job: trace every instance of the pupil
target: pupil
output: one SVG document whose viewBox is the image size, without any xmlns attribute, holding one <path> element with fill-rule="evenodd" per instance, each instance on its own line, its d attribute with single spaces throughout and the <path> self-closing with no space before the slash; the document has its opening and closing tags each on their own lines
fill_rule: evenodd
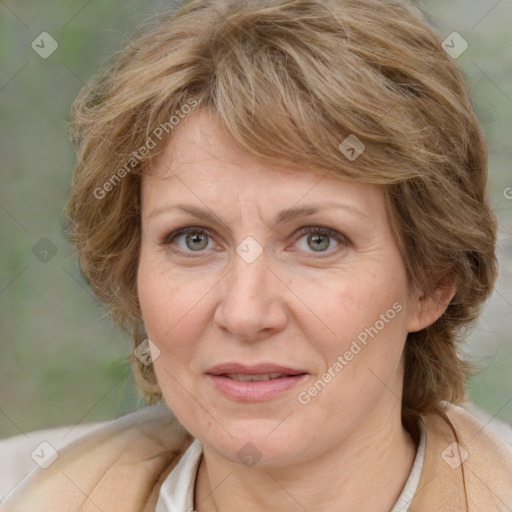
<svg viewBox="0 0 512 512">
<path fill-rule="evenodd" d="M 188 244 L 191 240 L 193 244 L 204 242 L 203 243 L 200 247 L 196 246 L 188 247 L 192 250 L 197 250 L 205 248 L 207 244 L 204 243 L 206 239 L 206 235 L 202 234 L 189 234 L 186 239 L 187 243 Z"/>
<path fill-rule="evenodd" d="M 313 248 L 314 250 L 321 249 L 327 249 L 329 245 L 328 237 L 324 235 L 318 234 L 312 234 L 314 235 L 310 235 L 309 240 L 313 242 Z"/>
</svg>

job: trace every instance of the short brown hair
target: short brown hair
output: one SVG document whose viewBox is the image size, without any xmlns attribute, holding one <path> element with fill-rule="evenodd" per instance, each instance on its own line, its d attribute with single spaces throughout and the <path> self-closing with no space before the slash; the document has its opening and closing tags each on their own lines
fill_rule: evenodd
<svg viewBox="0 0 512 512">
<path fill-rule="evenodd" d="M 497 272 L 495 252 L 497 222 L 486 197 L 487 153 L 483 135 L 473 112 L 467 83 L 457 64 L 442 50 L 441 37 L 413 4 L 397 0 L 311 0 L 225 1 L 191 0 L 176 12 L 162 13 L 140 27 L 131 40 L 90 81 L 79 94 L 72 108 L 71 137 L 76 143 L 78 161 L 67 206 L 68 234 L 76 247 L 79 264 L 87 281 L 119 326 L 131 334 L 136 346 L 146 337 L 137 296 L 136 282 L 140 236 L 140 177 L 180 127 L 191 109 L 207 109 L 220 120 L 241 148 L 271 164 L 294 165 L 383 186 L 390 223 L 411 283 L 430 293 L 447 278 L 458 290 L 444 313 L 435 323 L 419 332 L 409 333 L 405 348 L 405 369 L 402 410 L 406 418 L 436 410 L 441 399 L 459 403 L 464 397 L 469 367 L 458 355 L 457 345 L 491 293 Z M 134 356 L 133 365 L 137 386 L 150 403 L 163 399 L 152 366 L 145 366 Z M 366 146 L 358 158 L 349 160 L 338 147 L 351 134 Z"/>
</svg>

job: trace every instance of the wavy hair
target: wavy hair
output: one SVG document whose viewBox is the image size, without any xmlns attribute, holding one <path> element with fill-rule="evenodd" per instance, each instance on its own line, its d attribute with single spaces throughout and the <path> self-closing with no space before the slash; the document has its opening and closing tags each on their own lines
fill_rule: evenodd
<svg viewBox="0 0 512 512">
<path fill-rule="evenodd" d="M 437 410 L 442 399 L 458 404 L 464 397 L 470 367 L 460 356 L 458 347 L 492 290 L 497 272 L 495 252 L 497 222 L 487 200 L 487 147 L 473 110 L 468 85 L 457 63 L 443 51 L 440 34 L 412 3 L 398 0 L 191 0 L 175 11 L 158 14 L 137 28 L 122 49 L 112 55 L 80 92 L 73 105 L 69 132 L 78 157 L 65 214 L 67 234 L 74 245 L 82 273 L 115 322 L 132 336 L 135 348 L 146 338 L 137 295 L 136 282 L 140 237 L 140 183 L 143 175 L 186 120 L 180 121 L 190 109 L 207 109 L 218 118 L 241 148 L 271 164 L 286 164 L 323 170 L 332 175 L 383 186 L 389 220 L 411 284 L 430 294 L 448 278 L 456 287 L 456 293 L 442 316 L 426 329 L 407 334 L 402 409 L 403 419 Z M 133 370 L 139 391 L 151 403 L 163 399 L 152 367 L 133 357 Z M 364 152 L 351 162 L 338 148 L 348 135 L 355 135 L 365 146 Z"/>
</svg>

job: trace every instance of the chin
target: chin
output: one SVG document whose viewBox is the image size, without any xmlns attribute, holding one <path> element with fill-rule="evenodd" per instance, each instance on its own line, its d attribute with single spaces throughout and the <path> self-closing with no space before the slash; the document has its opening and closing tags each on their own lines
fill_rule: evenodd
<svg viewBox="0 0 512 512">
<path fill-rule="evenodd" d="M 223 424 L 229 434 L 221 428 L 218 436 L 211 437 L 212 431 L 205 432 L 205 437 L 198 433 L 198 438 L 212 449 L 220 456 L 231 461 L 243 464 L 248 467 L 268 468 L 275 467 L 280 467 L 300 462 L 307 459 L 309 450 L 303 441 L 311 439 L 311 429 L 290 430 L 290 427 L 279 427 L 275 420 L 264 421 L 256 420 L 240 420 L 236 422 Z"/>
</svg>

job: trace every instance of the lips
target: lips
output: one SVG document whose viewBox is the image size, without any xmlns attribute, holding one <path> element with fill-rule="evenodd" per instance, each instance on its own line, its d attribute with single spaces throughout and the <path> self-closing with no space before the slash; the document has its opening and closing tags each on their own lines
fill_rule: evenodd
<svg viewBox="0 0 512 512">
<path fill-rule="evenodd" d="M 245 365 L 238 363 L 224 363 L 213 367 L 205 373 L 216 376 L 223 375 L 227 376 L 232 375 L 250 376 L 275 375 L 279 377 L 288 376 L 294 376 L 308 373 L 304 370 L 291 368 L 271 363 L 263 363 L 255 365 Z M 274 379 L 278 377 L 270 377 Z"/>
<path fill-rule="evenodd" d="M 305 379 L 308 375 L 307 371 L 269 363 L 264 363 L 256 365 L 245 365 L 238 363 L 226 363 L 215 366 L 206 372 L 207 376 L 217 390 L 230 399 L 241 402 L 266 401 L 278 396 L 289 390 Z"/>
<path fill-rule="evenodd" d="M 279 378 L 285 377 L 285 375 L 278 373 L 254 374 L 229 373 L 224 375 L 232 380 L 241 381 L 262 381 L 271 380 Z"/>
</svg>

